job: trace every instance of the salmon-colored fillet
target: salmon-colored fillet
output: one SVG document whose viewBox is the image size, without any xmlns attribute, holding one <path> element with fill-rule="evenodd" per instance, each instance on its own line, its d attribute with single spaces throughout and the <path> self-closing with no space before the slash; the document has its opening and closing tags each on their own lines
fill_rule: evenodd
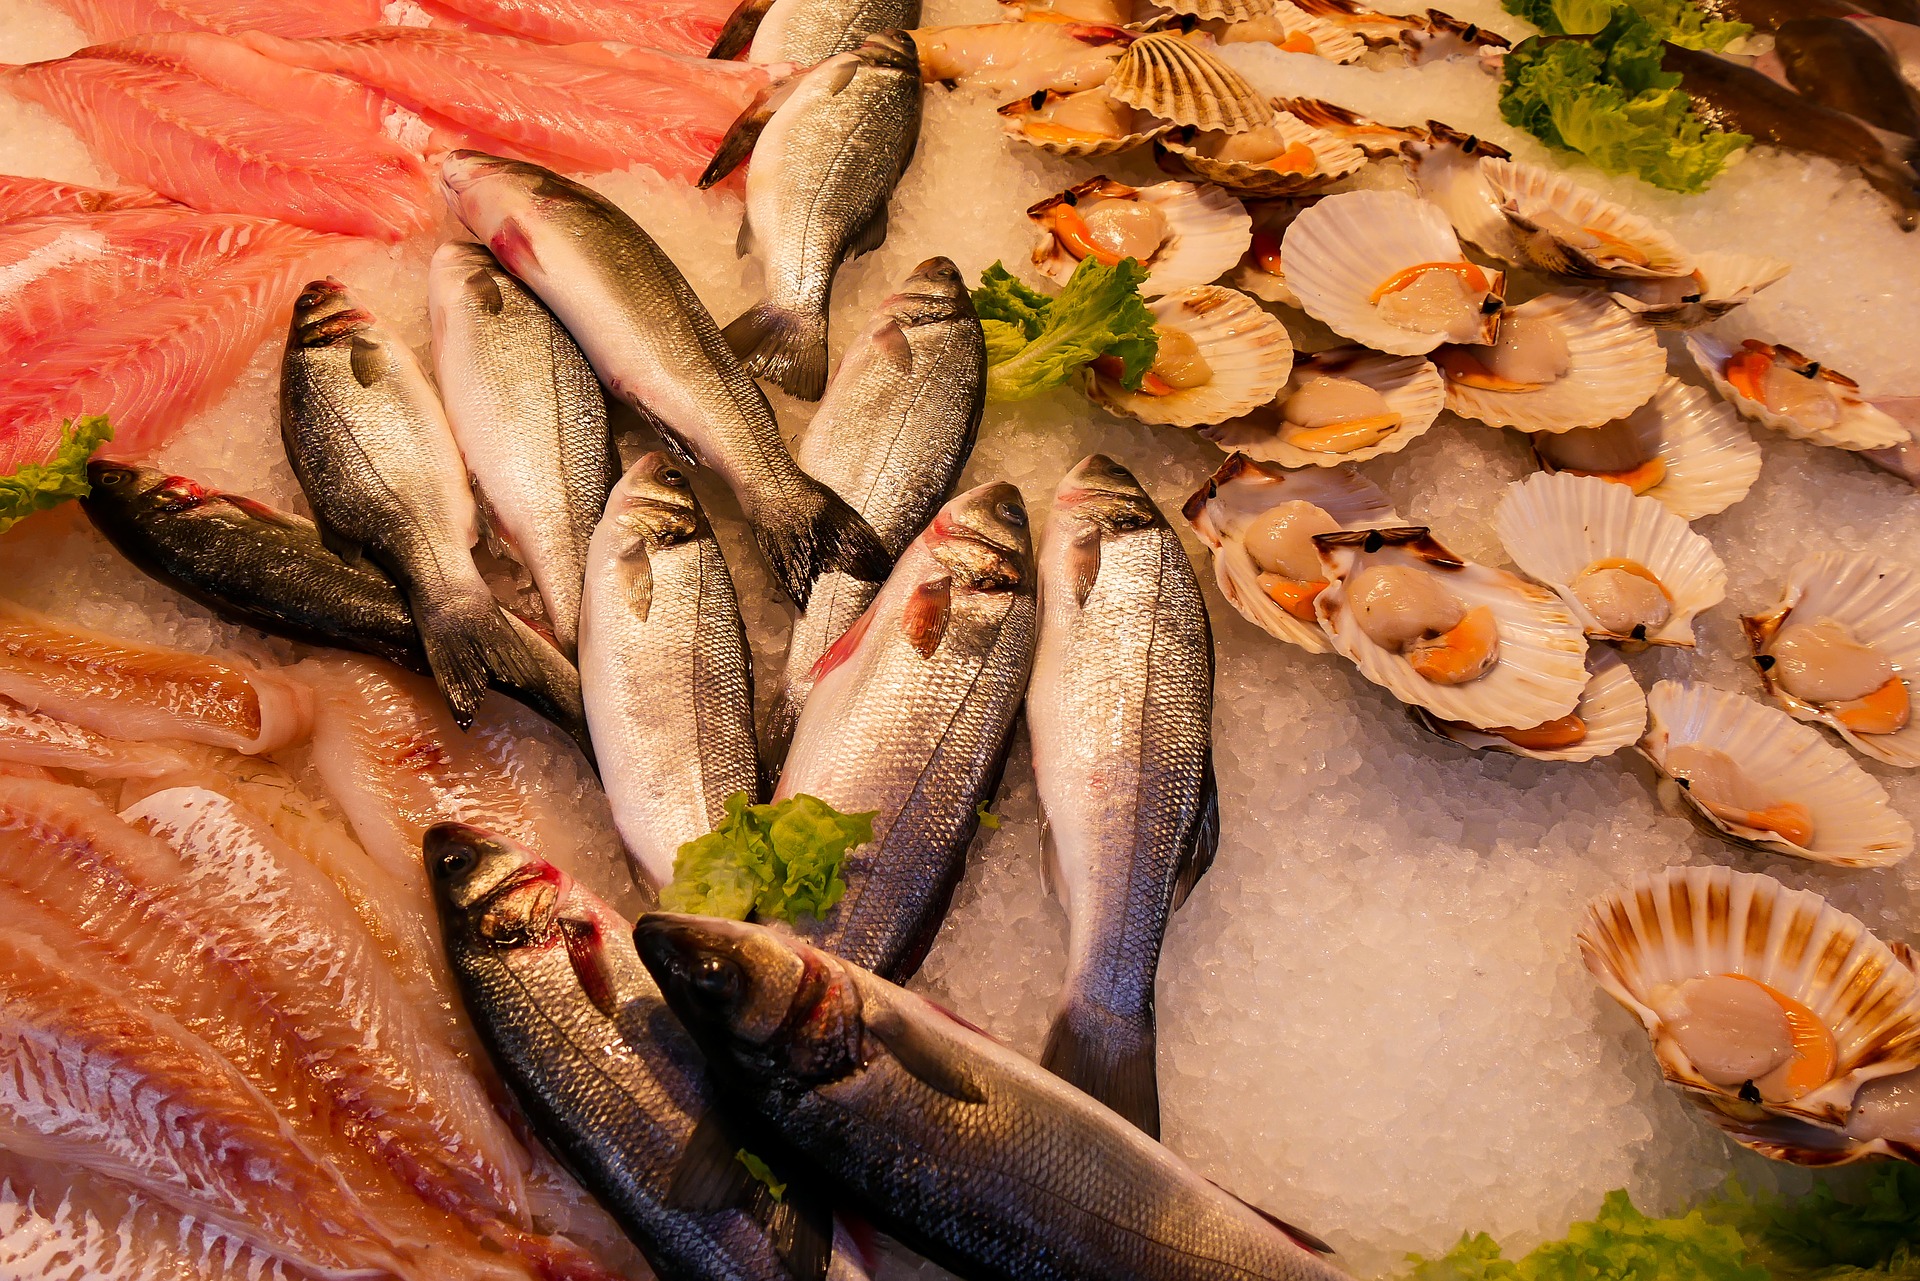
<svg viewBox="0 0 1920 1281">
<path fill-rule="evenodd" d="M 343 79 L 286 67 L 223 35 L 190 32 L 139 36 L 82 50 L 66 58 L 0 69 L 0 86 L 57 114 L 119 176 L 206 211 L 257 214 L 318 230 L 398 240 L 433 223 L 435 213 L 422 161 L 383 131 L 390 105 L 377 94 Z"/>
<path fill-rule="evenodd" d="M 381 0 L 54 0 L 93 40 L 105 42 L 146 33 L 184 31 L 213 31 L 229 35 L 254 29 L 294 38 L 338 34 L 376 25 L 382 20 Z"/>
<path fill-rule="evenodd" d="M 438 8 L 499 30 L 532 39 L 557 44 L 612 41 L 704 57 L 736 5 L 730 0 L 482 0 L 438 0 Z"/>
<path fill-rule="evenodd" d="M 35 178 L 0 175 L 0 224 L 46 216 L 77 216 L 130 208 L 170 206 L 173 202 L 153 191 L 137 187 L 102 189 Z"/>
</svg>

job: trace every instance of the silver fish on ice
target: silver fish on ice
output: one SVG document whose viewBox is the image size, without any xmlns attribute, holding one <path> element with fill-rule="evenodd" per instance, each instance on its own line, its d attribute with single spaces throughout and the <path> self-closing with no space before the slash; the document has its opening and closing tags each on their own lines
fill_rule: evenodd
<svg viewBox="0 0 1920 1281">
<path fill-rule="evenodd" d="M 717 59 L 732 59 L 745 48 L 748 62 L 765 65 L 788 62 L 808 68 L 834 55 L 858 48 L 869 37 L 881 31 L 915 28 L 921 20 L 921 0 L 744 0 L 729 18 L 708 56 Z"/>
</svg>

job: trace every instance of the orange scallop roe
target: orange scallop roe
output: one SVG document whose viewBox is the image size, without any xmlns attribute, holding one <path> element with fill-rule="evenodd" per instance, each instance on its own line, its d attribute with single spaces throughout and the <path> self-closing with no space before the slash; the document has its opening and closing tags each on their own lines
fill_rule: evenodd
<svg viewBox="0 0 1920 1281">
<path fill-rule="evenodd" d="M 1497 622 L 1491 608 L 1483 605 L 1469 610 L 1460 623 L 1439 637 L 1440 644 L 1423 646 L 1408 653 L 1408 661 L 1419 675 L 1435 684 L 1461 684 L 1485 674 L 1487 660 L 1498 644 Z"/>
<path fill-rule="evenodd" d="M 1490 282 L 1482 269 L 1475 264 L 1465 261 L 1450 262 L 1433 262 L 1417 264 L 1396 271 L 1384 282 L 1373 290 L 1368 301 L 1376 304 L 1387 294 L 1406 288 L 1426 273 L 1436 271 L 1447 271 L 1459 274 L 1471 290 L 1485 294 L 1490 288 Z"/>
<path fill-rule="evenodd" d="M 1859 698 L 1833 705 L 1830 710 L 1843 725 L 1857 733 L 1868 734 L 1891 734 L 1905 728 L 1911 718 L 1911 698 L 1903 680 L 1897 674 L 1878 688 Z"/>
<path fill-rule="evenodd" d="M 1626 485 L 1637 495 L 1643 495 L 1660 484 L 1665 479 L 1667 470 L 1665 460 L 1657 456 L 1633 468 L 1618 472 L 1589 471 L 1567 468 L 1559 469 L 1569 475 L 1597 478 Z"/>
<path fill-rule="evenodd" d="M 1787 1066 L 1781 1083 L 1785 1088 L 1787 1098 L 1800 1098 L 1833 1079 L 1838 1065 L 1837 1043 L 1831 1032 L 1814 1012 L 1806 1005 L 1765 983 L 1746 975 L 1731 974 L 1725 976 L 1754 984 L 1762 989 L 1782 1010 L 1786 1018 L 1795 1058 Z"/>
<path fill-rule="evenodd" d="M 1587 724 L 1575 712 L 1528 728 L 1496 728 L 1485 731 L 1504 738 L 1517 746 L 1534 750 L 1551 750 L 1572 746 L 1583 741 L 1588 733 Z"/>
<path fill-rule="evenodd" d="M 1314 602 L 1329 583 L 1324 580 L 1301 581 L 1289 579 L 1277 574 L 1261 573 L 1258 581 L 1262 590 L 1271 600 L 1300 621 L 1311 623 L 1316 621 Z"/>
</svg>

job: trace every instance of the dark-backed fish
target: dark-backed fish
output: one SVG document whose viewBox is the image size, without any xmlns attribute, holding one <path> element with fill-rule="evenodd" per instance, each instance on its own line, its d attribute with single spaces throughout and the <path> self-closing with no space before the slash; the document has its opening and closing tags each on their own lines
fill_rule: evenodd
<svg viewBox="0 0 1920 1281">
<path fill-rule="evenodd" d="M 913 28 L 921 20 L 921 0 L 743 0 L 729 18 L 708 57 L 730 60 L 746 49 L 748 61 L 759 64 L 788 62 L 808 68 L 834 55 L 858 48 L 869 37 L 881 31 Z"/>
<path fill-rule="evenodd" d="M 1775 32 L 1774 56 L 1779 60 L 1788 84 L 1806 98 L 1849 114 L 1877 128 L 1913 139 L 1920 136 L 1920 110 L 1892 52 L 1864 26 L 1845 18 L 1815 17 L 1786 20 Z"/>
</svg>

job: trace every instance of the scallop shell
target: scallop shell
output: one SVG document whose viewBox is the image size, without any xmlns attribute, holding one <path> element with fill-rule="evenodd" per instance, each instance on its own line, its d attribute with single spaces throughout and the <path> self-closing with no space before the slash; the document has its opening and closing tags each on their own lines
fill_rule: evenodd
<svg viewBox="0 0 1920 1281">
<path fill-rule="evenodd" d="M 1038 111 L 1046 104 L 1070 96 L 1049 90 L 1033 98 L 1022 98 L 997 109 L 1003 121 L 1003 132 L 1011 139 L 1053 155 L 1071 158 L 1085 158 L 1109 155 L 1148 145 L 1174 127 L 1170 122 L 1156 120 L 1148 127 L 1136 132 L 1109 138 L 1065 141 L 1037 138 L 1025 131 L 1022 118 Z M 1089 94 L 1106 94 L 1105 85 L 1077 92 Z"/>
<path fill-rule="evenodd" d="M 1577 938 L 1587 967 L 1607 993 L 1643 1022 L 1665 1078 L 1728 1116 L 1756 1122 L 1771 1116 L 1829 1125 L 1844 1124 L 1857 1093 L 1866 1082 L 1920 1068 L 1920 998 L 1913 973 L 1856 918 L 1839 911 L 1813 892 L 1790 890 L 1772 878 L 1719 867 L 1688 867 L 1637 877 L 1625 889 L 1594 902 Z M 1653 1007 L 1659 987 L 1715 975 L 1743 975 L 1807 1006 L 1834 1036 L 1838 1056 L 1833 1079 L 1796 1100 L 1765 1103 L 1740 1099 L 1739 1089 L 1715 1084 L 1699 1072 Z"/>
<path fill-rule="evenodd" d="M 1240 263 L 1227 278 L 1230 284 L 1265 301 L 1299 309 L 1299 301 L 1286 282 L 1284 272 L 1269 271 L 1256 256 L 1263 236 L 1271 235 L 1276 245 L 1280 244 L 1286 229 L 1304 208 L 1309 207 L 1313 198 L 1303 199 L 1273 199 L 1250 204 L 1249 212 L 1253 225 L 1253 243 Z"/>
<path fill-rule="evenodd" d="M 1293 361 L 1293 348 L 1285 326 L 1246 295 L 1221 286 L 1203 285 L 1169 293 L 1148 303 L 1158 326 L 1182 329 L 1195 339 L 1214 376 L 1209 383 L 1159 396 L 1129 390 L 1089 369 L 1086 384 L 1088 396 L 1108 409 L 1140 421 L 1190 427 L 1224 422 L 1272 400 L 1287 380 Z"/>
<path fill-rule="evenodd" d="M 1543 294 L 1506 312 L 1509 318 L 1543 318 L 1557 324 L 1568 342 L 1570 367 L 1560 379 L 1530 391 L 1492 391 L 1447 380 L 1447 409 L 1494 426 L 1505 426 L 1531 432 L 1555 432 L 1596 425 L 1624 416 L 1646 403 L 1666 379 L 1666 355 L 1655 333 L 1613 304 L 1599 291 L 1582 290 Z"/>
<path fill-rule="evenodd" d="M 1728 1115 L 1703 1096 L 1692 1096 L 1703 1112 L 1735 1142 L 1770 1159 L 1815 1168 L 1829 1168 L 1865 1161 L 1891 1158 L 1920 1163 L 1920 1143 L 1862 1134 L 1859 1101 L 1872 1093 L 1875 1083 L 1869 1081 L 1856 1096 L 1856 1113 L 1844 1131 L 1790 1117 L 1767 1115 L 1754 1119 L 1746 1115 Z M 1752 1108 L 1742 1105 L 1732 1111 L 1750 1112 Z"/>
<path fill-rule="evenodd" d="M 1694 268 L 1687 252 L 1670 236 L 1650 222 L 1557 172 L 1490 156 L 1479 161 L 1481 175 L 1501 211 L 1515 229 L 1520 250 L 1532 264 L 1549 271 L 1570 275 L 1614 279 L 1672 278 L 1690 275 Z M 1617 254 L 1607 255 L 1566 243 L 1539 225 L 1549 215 L 1628 246 L 1644 263 Z"/>
<path fill-rule="evenodd" d="M 1375 48 L 1397 44 L 1408 29 L 1422 27 L 1425 21 L 1418 15 L 1390 15 L 1367 8 L 1351 0 L 1296 0 L 1298 7 L 1311 14 L 1338 25 L 1362 39 L 1370 47 Z"/>
<path fill-rule="evenodd" d="M 1661 800 L 1732 843 L 1839 866 L 1878 867 L 1900 862 L 1913 849 L 1912 825 L 1890 807 L 1886 791 L 1839 748 L 1776 708 L 1707 685 L 1661 681 L 1648 693 L 1650 727 L 1639 749 L 1664 776 L 1659 791 Z M 1813 844 L 1804 847 L 1787 841 L 1776 833 L 1731 825 L 1706 811 L 1667 771 L 1663 762 L 1674 743 L 1690 743 L 1718 750 L 1733 758 L 1750 779 L 1781 799 L 1807 806 L 1814 825 Z"/>
<path fill-rule="evenodd" d="M 1582 762 L 1597 759 L 1633 745 L 1644 734 L 1647 718 L 1646 697 L 1623 660 L 1610 650 L 1590 649 L 1587 663 L 1589 675 L 1574 712 L 1585 722 L 1587 734 L 1580 742 L 1561 748 L 1534 748 L 1522 746 L 1498 734 L 1438 719 L 1420 707 L 1411 709 L 1415 721 L 1436 734 L 1475 749 L 1497 751 L 1545 761 Z"/>
<path fill-rule="evenodd" d="M 1250 20 L 1270 12 L 1272 0 L 1154 0 L 1155 6 L 1173 14 L 1195 17 L 1203 21 L 1216 21 L 1238 22 Z"/>
<path fill-rule="evenodd" d="M 1719 318 L 1750 300 L 1755 294 L 1786 276 L 1792 264 L 1766 256 L 1719 252 L 1703 252 L 1694 256 L 1694 269 L 1690 276 L 1665 279 L 1612 281 L 1608 286 L 1616 303 L 1653 326 L 1664 328 L 1691 328 Z"/>
<path fill-rule="evenodd" d="M 1709 542 L 1657 501 L 1635 495 L 1625 486 L 1594 477 L 1540 472 L 1509 485 L 1495 512 L 1495 530 L 1509 556 L 1523 573 L 1557 592 L 1591 638 L 1690 648 L 1695 644 L 1692 625 L 1695 616 L 1725 599 L 1726 569 Z M 1671 599 L 1672 615 L 1662 627 L 1642 637 L 1607 632 L 1581 603 L 1569 584 L 1595 562 L 1613 558 L 1632 560 L 1652 572 Z"/>
<path fill-rule="evenodd" d="M 1457 18 L 1439 9 L 1426 9 L 1422 28 L 1410 28 L 1402 33 L 1401 42 L 1408 50 L 1410 64 L 1417 66 L 1431 62 L 1459 57 L 1480 58 L 1486 66 L 1488 57 L 1511 47 L 1511 41 L 1498 33 L 1485 29 L 1477 23 Z"/>
<path fill-rule="evenodd" d="M 1386 323 L 1370 299 L 1373 291 L 1400 270 L 1426 263 L 1466 261 L 1443 211 L 1436 205 L 1398 192 L 1358 191 L 1329 196 L 1302 212 L 1287 230 L 1283 243 L 1288 283 L 1306 312 L 1341 334 L 1376 349 L 1400 355 L 1423 355 L 1444 343 L 1445 334 L 1417 332 Z M 1487 271 L 1491 301 L 1503 294 L 1504 278 L 1498 271 Z M 1491 341 L 1499 322 L 1499 311 L 1486 313 L 1483 339 Z"/>
<path fill-rule="evenodd" d="M 1401 520 L 1383 493 L 1351 467 L 1294 472 L 1235 453 L 1183 505 L 1183 515 L 1212 551 L 1215 576 L 1223 596 L 1239 613 L 1271 635 L 1316 654 L 1331 651 L 1327 635 L 1315 624 L 1304 622 L 1273 602 L 1258 585 L 1259 570 L 1242 544 L 1244 530 L 1253 519 L 1281 503 L 1303 500 L 1323 509 L 1346 530 L 1397 524 Z"/>
<path fill-rule="evenodd" d="M 1687 349 L 1702 372 L 1707 375 L 1715 388 L 1741 415 L 1800 440 L 1852 450 L 1871 450 L 1898 446 L 1910 438 L 1907 428 L 1860 396 L 1852 381 L 1832 370 L 1823 371 L 1840 380 L 1833 385 L 1844 407 L 1834 427 L 1820 428 L 1774 410 L 1737 390 L 1724 376 L 1729 360 L 1739 349 L 1710 334 L 1690 333 L 1685 338 Z M 1774 350 L 1790 358 L 1806 359 L 1792 349 L 1775 346 Z"/>
<path fill-rule="evenodd" d="M 1297 360 L 1288 384 L 1270 404 L 1245 417 L 1202 430 L 1202 434 L 1223 448 L 1290 467 L 1328 467 L 1361 462 L 1399 450 L 1430 429 L 1444 405 L 1444 385 L 1437 369 L 1428 359 L 1416 356 L 1392 357 L 1360 346 L 1340 346 Z M 1307 450 L 1288 443 L 1281 436 L 1282 408 L 1290 390 L 1305 375 L 1315 373 L 1351 378 L 1379 391 L 1392 411 L 1400 415 L 1403 424 L 1375 445 L 1343 454 Z"/>
<path fill-rule="evenodd" d="M 1207 49 L 1175 32 L 1159 32 L 1136 39 L 1122 54 L 1105 86 L 1113 98 L 1176 124 L 1236 133 L 1269 121 L 1273 108 L 1242 76 Z"/>
<path fill-rule="evenodd" d="M 1250 196 L 1279 196 L 1309 191 L 1328 185 L 1355 172 L 1366 164 L 1366 156 L 1359 148 L 1330 133 L 1312 127 L 1286 112 L 1276 112 L 1268 123 L 1289 145 L 1304 144 L 1314 152 L 1315 166 L 1311 173 L 1284 173 L 1263 166 L 1205 155 L 1200 149 L 1200 140 L 1181 130 L 1160 139 L 1157 147 L 1171 165 L 1232 192 Z"/>
<path fill-rule="evenodd" d="M 1213 281 L 1234 267 L 1251 244 L 1251 220 L 1242 204 L 1221 190 L 1177 181 L 1136 188 L 1098 176 L 1032 206 L 1027 212 L 1039 232 L 1032 260 L 1044 274 L 1063 284 L 1071 278 L 1080 261 L 1063 247 L 1047 221 L 1055 206 L 1102 198 L 1131 198 L 1159 209 L 1166 219 L 1167 236 L 1145 264 L 1149 272 L 1139 291 L 1147 297 Z"/>
<path fill-rule="evenodd" d="M 1649 402 L 1624 418 L 1650 453 L 1665 461 L 1665 473 L 1661 481 L 1642 495 L 1660 502 L 1681 519 L 1690 520 L 1723 511 L 1746 496 L 1761 470 L 1762 451 L 1730 408 L 1698 388 L 1668 377 Z M 1545 470 L 1555 470 L 1539 450 L 1540 437 L 1536 436 L 1536 456 Z"/>
<path fill-rule="evenodd" d="M 1260 26 L 1260 33 L 1248 33 L 1245 23 L 1223 24 L 1212 32 L 1223 43 L 1266 43 L 1288 52 L 1304 53 L 1338 64 L 1352 63 L 1364 55 L 1368 47 L 1363 39 L 1343 26 L 1308 12 L 1287 0 L 1274 0 L 1271 11 L 1252 20 Z M 1310 48 L 1286 50 L 1285 44 L 1302 39 L 1307 41 Z M 1276 40 L 1270 33 L 1275 31 L 1280 35 Z"/>
<path fill-rule="evenodd" d="M 1394 126 L 1373 120 L 1343 106 L 1321 99 L 1301 97 L 1275 98 L 1272 103 L 1276 111 L 1291 115 L 1313 128 L 1329 133 L 1354 146 L 1372 160 L 1400 155 L 1407 144 L 1427 141 L 1431 137 L 1425 128 L 1418 126 Z"/>
<path fill-rule="evenodd" d="M 1513 225 L 1509 222 L 1479 166 L 1484 158 L 1507 159 L 1510 153 L 1495 144 L 1457 130 L 1436 121 L 1428 121 L 1426 140 L 1407 143 L 1402 149 L 1420 196 L 1440 207 L 1460 237 L 1492 257 L 1510 264 L 1526 263 Z"/>
<path fill-rule="evenodd" d="M 1587 646 L 1579 625 L 1556 596 L 1507 572 L 1462 561 L 1435 540 L 1424 526 L 1324 535 L 1316 538 L 1330 585 L 1316 599 L 1316 612 L 1336 651 L 1354 662 L 1361 674 L 1410 705 L 1424 708 L 1439 718 L 1478 728 L 1537 725 L 1573 712 L 1588 681 L 1584 663 Z M 1406 657 L 1375 644 L 1361 629 L 1346 601 L 1346 584 L 1359 569 L 1376 562 L 1411 565 L 1443 576 L 1447 588 L 1469 607 L 1490 606 L 1498 623 L 1500 646 L 1496 667 L 1478 679 L 1459 685 L 1437 684 L 1418 674 Z"/>
<path fill-rule="evenodd" d="M 1861 555 L 1831 552 L 1800 560 L 1788 574 L 1780 603 L 1763 614 L 1742 617 L 1742 624 L 1768 694 L 1795 719 L 1827 725 L 1863 755 L 1902 768 L 1920 768 L 1920 716 L 1914 717 L 1906 728 L 1892 734 L 1858 734 L 1818 706 L 1800 700 L 1773 682 L 1770 662 L 1763 665 L 1757 660 L 1795 611 L 1806 619 L 1830 618 L 1847 626 L 1857 640 L 1884 655 L 1912 694 L 1920 672 L 1920 574 L 1897 563 Z"/>
</svg>

